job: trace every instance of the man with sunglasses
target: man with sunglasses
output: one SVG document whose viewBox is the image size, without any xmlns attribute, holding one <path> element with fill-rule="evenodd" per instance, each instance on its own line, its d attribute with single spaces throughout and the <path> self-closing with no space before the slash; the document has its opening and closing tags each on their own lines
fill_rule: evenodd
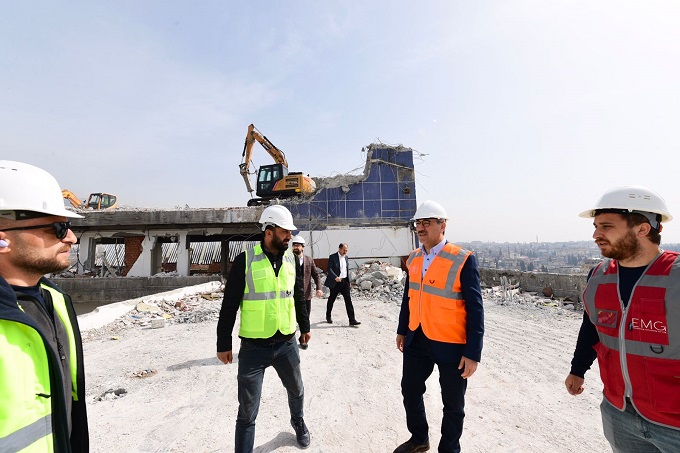
<svg viewBox="0 0 680 453">
<path fill-rule="evenodd" d="M 235 433 L 235 453 L 249 453 L 253 451 L 255 435 L 255 421 L 258 413 L 265 369 L 273 366 L 287 391 L 290 414 L 290 422 L 295 431 L 298 444 L 304 449 L 310 445 L 310 435 L 303 418 L 304 390 L 301 373 L 299 350 L 295 341 L 296 321 L 300 328 L 300 342 L 306 345 L 311 337 L 309 318 L 303 292 L 301 275 L 298 274 L 294 256 L 288 246 L 291 239 L 291 231 L 296 230 L 290 210 L 280 205 L 273 205 L 264 209 L 260 218 L 263 234 L 263 241 L 253 248 L 248 249 L 236 257 L 227 278 L 222 305 L 217 326 L 217 358 L 225 364 L 232 364 L 233 357 L 231 336 L 239 307 L 242 311 L 238 336 L 242 339 L 238 357 L 238 409 Z"/>
<path fill-rule="evenodd" d="M 67 219 L 83 217 L 65 209 L 60 187 L 54 177 L 42 169 L 20 162 L 0 161 L 0 451 L 36 451 L 87 452 L 89 448 L 85 395 L 82 343 L 75 312 L 70 298 L 44 276 L 69 268 L 69 250 L 77 241 Z"/>
<path fill-rule="evenodd" d="M 444 407 L 439 452 L 461 452 L 459 440 L 463 430 L 464 400 L 468 379 L 474 374 L 481 359 L 484 325 L 480 278 L 475 255 L 445 240 L 445 233 L 448 217 L 442 205 L 429 200 L 419 206 L 414 216 L 412 225 L 422 246 L 412 251 L 407 260 L 408 273 L 396 337 L 396 346 L 403 354 L 403 368 L 401 386 L 408 428 L 412 437 L 395 449 L 394 453 L 426 452 L 430 449 L 428 428 L 423 397 L 426 388 L 425 384 L 436 364 L 439 370 L 442 399 Z"/>
</svg>

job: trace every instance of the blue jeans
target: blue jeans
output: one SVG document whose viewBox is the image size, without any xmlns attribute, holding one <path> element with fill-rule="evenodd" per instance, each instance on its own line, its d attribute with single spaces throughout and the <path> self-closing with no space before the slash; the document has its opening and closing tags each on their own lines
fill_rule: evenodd
<svg viewBox="0 0 680 453">
<path fill-rule="evenodd" d="M 464 398 L 467 386 L 467 381 L 461 377 L 462 370 L 458 369 L 459 361 L 449 363 L 435 362 L 428 340 L 420 330 L 415 333 L 413 340 L 403 351 L 403 372 L 401 384 L 408 429 L 412 436 L 410 440 L 418 444 L 423 444 L 429 441 L 429 427 L 427 421 L 423 396 L 426 389 L 426 382 L 433 371 L 435 363 L 437 364 L 443 404 L 443 418 L 441 426 L 441 437 L 438 449 L 439 453 L 457 453 L 461 451 L 459 440 L 463 432 L 464 412 Z"/>
<path fill-rule="evenodd" d="M 292 421 L 298 421 L 303 418 L 304 390 L 300 367 L 300 356 L 294 336 L 289 340 L 265 346 L 256 344 L 246 339 L 242 339 L 238 357 L 238 396 L 239 406 L 236 423 L 235 436 L 235 453 L 249 453 L 253 451 L 255 432 L 255 421 L 258 414 L 265 368 L 273 366 L 287 391 L 289 407 Z"/>
<path fill-rule="evenodd" d="M 602 417 L 604 434 L 611 446 L 614 453 L 675 453 L 680 452 L 680 430 L 659 425 L 648 421 L 639 415 L 630 402 L 627 402 L 625 411 L 620 411 L 604 398 L 600 406 Z"/>
</svg>

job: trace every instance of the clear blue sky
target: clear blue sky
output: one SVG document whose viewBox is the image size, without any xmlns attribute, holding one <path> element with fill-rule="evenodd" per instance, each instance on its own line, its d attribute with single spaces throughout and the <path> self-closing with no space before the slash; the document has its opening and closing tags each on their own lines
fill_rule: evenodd
<svg viewBox="0 0 680 453">
<path fill-rule="evenodd" d="M 29 162 L 51 171 L 62 185 L 84 198 L 91 192 L 115 192 L 123 205 L 145 207 L 223 207 L 244 205 L 249 197 L 238 171 L 247 125 L 253 123 L 288 155 L 290 170 L 329 177 L 364 165 L 363 146 L 379 141 L 411 147 L 423 156 L 416 161 L 418 202 L 430 198 L 442 202 L 452 218 L 448 238 L 461 241 L 565 241 L 590 239 L 592 222 L 576 217 L 609 188 L 626 184 L 647 185 L 663 195 L 677 220 L 666 225 L 664 242 L 680 242 L 680 189 L 677 181 L 680 159 L 680 9 L 679 1 L 358 1 L 326 2 L 122 1 L 87 2 L 6 1 L 0 3 L 0 158 Z M 253 157 L 258 165 L 270 163 L 270 157 L 258 146 Z"/>
</svg>

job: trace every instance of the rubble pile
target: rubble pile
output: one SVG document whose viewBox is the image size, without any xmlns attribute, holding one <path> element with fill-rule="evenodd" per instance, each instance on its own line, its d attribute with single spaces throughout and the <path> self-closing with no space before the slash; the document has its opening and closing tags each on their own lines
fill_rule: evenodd
<svg viewBox="0 0 680 453">
<path fill-rule="evenodd" d="M 200 323 L 206 321 L 217 321 L 223 298 L 223 287 L 217 292 L 201 293 L 183 298 L 175 302 L 169 302 L 163 299 L 154 299 L 152 295 L 138 303 L 130 312 L 101 328 L 89 330 L 83 333 L 84 338 L 94 338 L 103 335 L 110 335 L 128 329 L 137 327 L 142 328 L 161 328 L 168 324 L 177 324 Z"/>
<path fill-rule="evenodd" d="M 564 308 L 574 310 L 581 310 L 583 305 L 568 298 L 546 297 L 533 292 L 525 292 L 518 286 L 509 288 L 501 286 L 482 288 L 482 296 L 485 302 L 492 302 L 498 305 L 505 306 L 541 309 L 550 307 L 557 308 Z"/>
<path fill-rule="evenodd" d="M 376 299 L 388 302 L 394 302 L 401 303 L 403 296 L 406 273 L 399 268 L 377 260 L 376 261 L 366 262 L 357 269 L 350 272 L 350 280 L 353 285 L 352 288 L 357 297 L 363 299 Z"/>
</svg>

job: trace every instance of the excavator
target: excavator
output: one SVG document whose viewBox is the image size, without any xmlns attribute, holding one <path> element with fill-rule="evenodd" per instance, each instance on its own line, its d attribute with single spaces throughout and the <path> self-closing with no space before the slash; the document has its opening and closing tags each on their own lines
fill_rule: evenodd
<svg viewBox="0 0 680 453">
<path fill-rule="evenodd" d="M 256 194 L 258 198 L 252 198 L 247 202 L 248 206 L 256 206 L 269 204 L 272 199 L 312 194 L 316 191 L 316 183 L 308 176 L 303 175 L 302 172 L 289 172 L 287 160 L 284 153 L 256 129 L 254 125 L 249 124 L 242 155 L 242 162 L 239 166 L 240 172 L 244 179 L 247 190 L 252 196 L 253 190 L 250 180 L 250 174 L 257 174 L 257 187 Z M 258 141 L 274 160 L 275 164 L 260 166 L 256 173 L 250 171 L 253 144 Z"/>
<path fill-rule="evenodd" d="M 75 209 L 90 209 L 97 210 L 112 209 L 117 206 L 117 196 L 105 193 L 91 193 L 86 201 L 81 201 L 74 193 L 67 189 L 63 189 L 62 194 L 63 198 L 68 200 Z"/>
</svg>

